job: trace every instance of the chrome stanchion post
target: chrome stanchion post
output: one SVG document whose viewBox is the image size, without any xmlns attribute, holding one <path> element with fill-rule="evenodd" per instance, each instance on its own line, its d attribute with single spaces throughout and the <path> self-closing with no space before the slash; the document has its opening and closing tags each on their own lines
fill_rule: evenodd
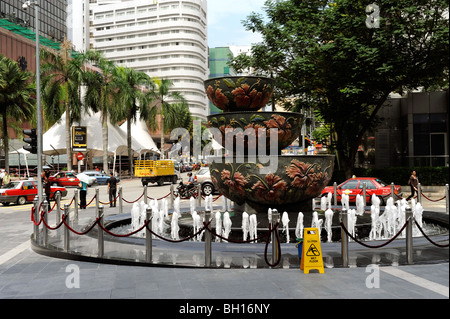
<svg viewBox="0 0 450 319">
<path fill-rule="evenodd" d="M 147 225 L 146 230 L 146 262 L 151 263 L 152 261 L 152 232 L 151 234 L 152 227 L 152 223 L 150 222 L 152 218 L 152 209 L 149 207 L 147 207 L 146 212 L 146 221 Z"/>
<path fill-rule="evenodd" d="M 446 184 L 446 211 L 449 212 L 450 204 L 450 199 L 449 188 L 449 184 Z"/>
<path fill-rule="evenodd" d="M 97 214 L 98 222 L 97 229 L 98 227 L 98 257 L 100 257 L 100 258 L 104 256 L 104 236 L 102 227 L 103 221 L 103 217 L 104 207 L 99 205 Z"/>
<path fill-rule="evenodd" d="M 365 207 L 367 203 L 366 197 L 367 183 L 365 182 L 363 182 L 363 201 Z"/>
<path fill-rule="evenodd" d="M 96 215 L 99 216 L 100 199 L 99 193 L 99 189 L 98 186 L 95 190 L 95 194 L 96 210 Z"/>
<path fill-rule="evenodd" d="M 56 198 L 56 210 L 57 210 L 55 215 L 56 221 L 56 225 L 58 225 L 60 223 L 61 219 L 61 194 L 62 193 L 58 192 L 56 194 L 55 200 Z"/>
<path fill-rule="evenodd" d="M 64 249 L 67 253 L 69 251 L 70 247 L 70 231 L 67 226 L 65 227 L 64 228 Z M 67 225 L 70 225 L 69 206 L 69 204 L 65 204 L 64 207 L 64 218 Z"/>
<path fill-rule="evenodd" d="M 147 185 L 144 185 L 144 196 L 143 194 L 144 199 L 144 203 L 146 204 L 148 203 L 147 190 Z"/>
<path fill-rule="evenodd" d="M 48 246 L 48 229 L 46 225 L 48 225 L 48 208 L 49 204 L 47 200 L 44 200 L 43 205 L 44 212 L 43 219 L 44 223 L 43 224 L 43 246 L 46 247 Z"/>
<path fill-rule="evenodd" d="M 123 214 L 123 193 L 122 186 L 119 185 L 118 193 L 119 199 L 119 214 Z"/>
<path fill-rule="evenodd" d="M 277 238 L 278 228 L 276 226 L 280 219 L 280 215 L 276 209 L 272 209 L 272 218 L 271 222 L 272 230 L 271 236 L 272 244 L 272 264 L 274 264 L 277 262 L 278 242 Z"/>
<path fill-rule="evenodd" d="M 392 182 L 390 186 L 391 194 L 391 198 L 395 201 L 394 195 L 395 187 L 394 183 Z"/>
<path fill-rule="evenodd" d="M 421 183 L 418 183 L 417 192 L 417 202 L 420 203 L 421 203 L 422 192 Z"/>
<path fill-rule="evenodd" d="M 413 264 L 413 213 L 411 208 L 410 207 L 406 207 L 405 212 L 405 219 L 407 223 L 406 230 L 406 247 L 407 263 L 409 264 Z"/>
<path fill-rule="evenodd" d="M 39 206 L 38 202 L 39 202 L 38 196 L 35 196 L 34 201 L 33 199 L 34 215 L 35 223 L 38 223 L 39 219 Z M 34 239 L 37 243 L 39 236 L 39 225 L 34 224 Z"/>
<path fill-rule="evenodd" d="M 210 225 L 208 225 L 205 234 L 205 267 L 211 267 L 212 252 L 211 235 L 211 229 Z M 210 221 L 211 217 L 211 211 L 206 211 L 205 214 L 205 222 L 207 225 Z"/>
<path fill-rule="evenodd" d="M 341 247 L 342 265 L 344 268 L 348 268 L 349 266 L 348 245 L 349 239 L 348 241 L 348 236 L 344 229 L 342 227 L 341 229 Z M 348 216 L 347 211 L 344 207 L 341 212 L 340 217 L 342 223 L 345 228 L 348 229 Z"/>
<path fill-rule="evenodd" d="M 196 204 L 198 210 L 201 206 L 202 195 L 201 190 L 201 186 L 200 182 L 197 186 L 197 202 Z"/>
<path fill-rule="evenodd" d="M 170 186 L 170 192 L 169 203 L 169 207 L 170 209 L 174 209 L 174 203 L 175 199 L 174 192 L 174 185 L 173 182 Z"/>
<path fill-rule="evenodd" d="M 337 184 L 335 181 L 333 184 L 333 194 L 334 202 L 334 206 L 337 207 Z"/>
<path fill-rule="evenodd" d="M 77 220 L 78 220 L 78 216 L 79 202 L 79 191 L 77 188 L 74 193 L 74 219 Z"/>
</svg>

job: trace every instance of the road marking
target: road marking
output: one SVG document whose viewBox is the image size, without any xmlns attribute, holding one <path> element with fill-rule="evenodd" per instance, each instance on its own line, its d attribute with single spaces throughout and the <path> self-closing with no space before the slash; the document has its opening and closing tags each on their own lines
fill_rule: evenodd
<svg viewBox="0 0 450 319">
<path fill-rule="evenodd" d="M 436 283 L 420 277 L 404 271 L 399 269 L 395 267 L 379 267 L 382 271 L 389 274 L 407 281 L 411 283 L 434 292 L 442 295 L 448 298 L 449 296 L 449 287 Z"/>
<path fill-rule="evenodd" d="M 28 241 L 23 243 L 11 250 L 0 256 L 0 265 L 1 265 L 27 249 L 30 248 L 30 242 Z"/>
</svg>

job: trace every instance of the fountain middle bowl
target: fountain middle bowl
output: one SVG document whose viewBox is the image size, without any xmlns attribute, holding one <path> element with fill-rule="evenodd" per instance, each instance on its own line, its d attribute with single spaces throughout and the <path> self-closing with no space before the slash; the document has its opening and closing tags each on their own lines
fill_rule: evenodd
<svg viewBox="0 0 450 319">
<path fill-rule="evenodd" d="M 228 150 L 232 150 L 234 148 L 238 149 L 238 144 L 241 143 L 242 147 L 248 152 L 252 150 L 256 152 L 261 136 L 264 140 L 262 146 L 266 150 L 270 150 L 271 138 L 271 129 L 277 129 L 276 138 L 278 142 L 277 153 L 281 150 L 292 144 L 300 135 L 304 117 L 304 114 L 293 112 L 231 112 L 227 113 L 221 113 L 208 116 L 207 128 L 216 128 L 219 131 L 212 132 L 216 141 Z"/>
<path fill-rule="evenodd" d="M 335 155 L 319 155 L 309 156 L 305 155 L 285 156 L 270 155 L 260 158 L 254 158 L 241 156 L 214 158 L 210 164 L 211 178 L 217 189 L 226 197 L 240 205 L 246 203 L 259 212 L 267 212 L 268 208 L 274 208 L 292 211 L 297 210 L 300 204 L 318 196 L 326 185 L 330 182 L 333 172 Z"/>
</svg>

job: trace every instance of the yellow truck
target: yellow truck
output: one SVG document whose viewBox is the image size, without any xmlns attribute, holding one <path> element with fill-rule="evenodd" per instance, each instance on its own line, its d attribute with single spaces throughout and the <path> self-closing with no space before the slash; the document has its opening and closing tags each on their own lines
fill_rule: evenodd
<svg viewBox="0 0 450 319">
<path fill-rule="evenodd" d="M 135 163 L 135 176 L 141 178 L 142 185 L 147 187 L 148 183 L 156 183 L 160 186 L 167 182 L 176 184 L 179 178 L 179 172 L 175 168 L 175 162 L 172 160 L 136 160 Z"/>
</svg>

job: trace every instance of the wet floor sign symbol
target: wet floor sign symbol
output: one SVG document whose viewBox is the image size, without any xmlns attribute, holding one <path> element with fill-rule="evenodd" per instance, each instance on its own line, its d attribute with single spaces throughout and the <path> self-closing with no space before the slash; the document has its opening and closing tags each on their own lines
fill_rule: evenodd
<svg viewBox="0 0 450 319">
<path fill-rule="evenodd" d="M 303 250 L 301 261 L 301 265 L 300 269 L 304 270 L 304 273 L 309 273 L 310 270 L 313 269 L 319 270 L 319 273 L 324 273 L 323 259 L 321 249 L 319 231 L 317 228 L 304 228 L 303 246 Z"/>
</svg>

